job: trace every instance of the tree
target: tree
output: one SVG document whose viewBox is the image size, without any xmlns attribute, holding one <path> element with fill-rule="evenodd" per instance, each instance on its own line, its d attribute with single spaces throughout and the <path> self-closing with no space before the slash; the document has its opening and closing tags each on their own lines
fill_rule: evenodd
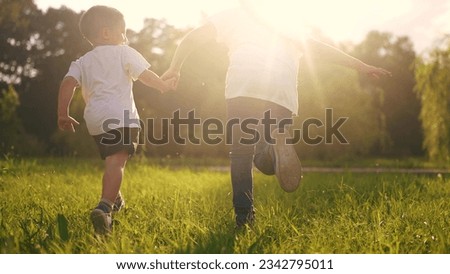
<svg viewBox="0 0 450 274">
<path fill-rule="evenodd" d="M 299 82 L 299 116 L 295 122 L 295 128 L 302 130 L 301 134 L 303 138 L 298 147 L 299 154 L 302 158 L 329 159 L 337 159 L 352 158 L 356 156 L 367 156 L 383 131 L 383 127 L 378 124 L 376 110 L 373 105 L 370 94 L 363 89 L 358 80 L 358 74 L 350 69 L 327 63 L 317 63 L 313 60 L 309 61 L 303 60 L 300 67 Z M 342 142 L 332 136 L 331 140 L 326 140 L 326 129 L 341 118 L 346 120 L 338 129 L 346 141 Z M 332 110 L 333 120 L 326 119 L 328 110 Z M 315 142 L 306 138 L 315 139 Z M 308 126 L 311 120 L 312 124 Z"/>
<path fill-rule="evenodd" d="M 78 29 L 78 22 L 81 14 L 76 13 L 69 9 L 63 7 L 59 9 L 48 9 L 40 18 L 36 18 L 33 24 L 36 25 L 36 36 L 41 46 L 35 51 L 31 55 L 36 73 L 35 77 L 29 79 L 25 79 L 18 89 L 21 97 L 22 105 L 20 109 L 21 116 L 28 131 L 34 134 L 44 141 L 48 143 L 51 135 L 56 129 L 56 111 L 59 85 L 62 79 L 67 72 L 71 61 L 75 60 L 90 49 L 89 44 L 83 40 Z"/>
<path fill-rule="evenodd" d="M 20 121 L 17 116 L 16 110 L 19 105 L 19 99 L 17 94 L 13 87 L 9 85 L 9 88 L 1 91 L 0 98 L 0 126 L 1 130 L 0 137 L 1 142 L 0 145 L 0 151 L 2 154 L 6 153 L 14 147 L 15 140 L 18 136 L 21 129 Z"/>
<path fill-rule="evenodd" d="M 5 89 L 7 84 L 13 84 L 19 96 L 21 103 L 16 110 L 27 132 L 36 136 L 47 144 L 52 133 L 56 128 L 56 115 L 57 93 L 60 81 L 66 72 L 71 60 L 75 59 L 88 49 L 87 43 L 83 43 L 78 30 L 78 20 L 80 15 L 66 8 L 56 9 L 50 9 L 45 13 L 39 10 L 31 0 L 21 0 L 17 1 L 7 0 L 0 0 L 2 7 L 0 11 L 0 32 L 2 36 L 0 40 L 0 76 L 3 83 L 1 87 Z"/>
<path fill-rule="evenodd" d="M 0 82 L 3 82 L 2 88 L 6 88 L 7 84 L 19 84 L 25 78 L 29 78 L 34 76 L 36 72 L 34 65 L 33 59 L 30 57 L 41 45 L 37 39 L 38 35 L 36 31 L 35 19 L 41 17 L 42 13 L 37 8 L 32 0 L 0 0 L 0 31 Z"/>
<path fill-rule="evenodd" d="M 38 143 L 36 139 L 26 133 L 21 120 L 18 116 L 16 111 L 20 104 L 19 97 L 12 85 L 9 85 L 7 89 L 1 90 L 0 95 L 0 155 L 5 155 L 10 153 L 29 154 L 40 152 L 43 150 L 42 144 Z"/>
<path fill-rule="evenodd" d="M 361 85 L 367 90 L 371 90 L 374 105 L 379 111 L 378 117 L 381 124 L 385 124 L 388 136 L 381 141 L 378 149 L 377 154 L 400 155 L 404 156 L 411 155 L 421 155 L 423 152 L 421 148 L 422 134 L 419 120 L 420 106 L 420 102 L 414 92 L 415 81 L 413 67 L 415 59 L 415 53 L 411 42 L 408 37 L 395 37 L 389 33 L 382 33 L 373 31 L 368 34 L 363 42 L 356 46 L 352 54 L 362 60 L 370 64 L 386 68 L 393 73 L 393 77 L 383 79 L 376 83 L 366 77 L 361 79 Z"/>
<path fill-rule="evenodd" d="M 428 60 L 418 59 L 415 68 L 415 76 L 417 83 L 415 89 L 422 103 L 422 108 L 420 114 L 420 118 L 425 137 L 423 143 L 423 145 L 427 152 L 428 156 L 431 160 L 450 162 L 450 39 L 447 39 L 447 44 L 446 48 L 436 48 L 432 51 Z"/>
</svg>

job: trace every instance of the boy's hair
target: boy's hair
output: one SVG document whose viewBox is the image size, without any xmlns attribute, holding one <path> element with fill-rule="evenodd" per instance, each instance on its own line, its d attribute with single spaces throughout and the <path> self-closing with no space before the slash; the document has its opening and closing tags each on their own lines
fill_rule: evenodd
<svg viewBox="0 0 450 274">
<path fill-rule="evenodd" d="M 124 17 L 122 13 L 118 10 L 114 8 L 105 6 L 98 5 L 92 7 L 85 12 L 80 18 L 79 27 L 80 31 L 84 38 L 91 42 L 96 38 L 102 28 L 107 27 L 115 27 L 120 23 L 124 21 Z"/>
</svg>

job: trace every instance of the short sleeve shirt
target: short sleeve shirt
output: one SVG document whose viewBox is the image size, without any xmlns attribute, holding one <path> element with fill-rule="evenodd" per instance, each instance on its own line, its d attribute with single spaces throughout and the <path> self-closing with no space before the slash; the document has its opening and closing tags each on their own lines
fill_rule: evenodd
<svg viewBox="0 0 450 274">
<path fill-rule="evenodd" d="M 86 104 L 84 114 L 84 118 L 86 122 L 88 130 L 91 135 L 96 135 L 104 133 L 112 129 L 123 127 L 140 127 L 139 120 L 139 116 L 135 104 L 132 91 L 133 81 L 137 80 L 141 73 L 150 67 L 150 65 L 143 56 L 134 49 L 126 45 L 108 45 L 104 46 L 98 46 L 77 60 L 71 63 L 67 76 L 75 77 L 81 87 L 84 100 Z"/>
<path fill-rule="evenodd" d="M 243 9 L 236 8 L 222 12 L 211 17 L 207 20 L 215 26 L 217 37 L 217 41 L 226 45 L 229 50 L 229 65 L 227 73 L 225 95 L 227 99 L 238 97 L 250 97 L 270 101 L 278 104 L 297 114 L 298 108 L 298 101 L 297 80 L 300 52 L 294 44 L 287 39 L 276 33 L 252 18 Z"/>
</svg>

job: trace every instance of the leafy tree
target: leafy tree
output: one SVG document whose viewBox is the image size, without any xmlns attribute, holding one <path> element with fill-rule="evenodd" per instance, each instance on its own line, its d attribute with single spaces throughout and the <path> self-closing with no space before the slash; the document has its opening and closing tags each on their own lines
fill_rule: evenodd
<svg viewBox="0 0 450 274">
<path fill-rule="evenodd" d="M 37 25 L 37 38 L 41 46 L 33 53 L 32 57 L 37 74 L 33 78 L 24 80 L 20 88 L 20 92 L 22 103 L 20 112 L 27 130 L 38 136 L 41 139 L 48 142 L 52 132 L 56 130 L 56 113 L 59 84 L 66 73 L 71 62 L 79 57 L 90 49 L 89 44 L 82 39 L 78 29 L 78 23 L 80 15 L 69 9 L 64 8 L 58 9 L 49 8 L 40 18 L 36 18 L 36 21 L 32 23 Z"/>
<path fill-rule="evenodd" d="M 7 154 L 12 153 L 27 154 L 41 152 L 43 151 L 43 145 L 30 135 L 26 134 L 21 120 L 18 116 L 16 111 L 20 104 L 19 97 L 12 85 L 9 85 L 7 89 L 1 90 L 0 97 L 0 154 Z"/>
<path fill-rule="evenodd" d="M 381 124 L 386 126 L 388 140 L 386 137 L 380 140 L 376 154 L 405 155 L 420 155 L 423 153 L 421 148 L 422 136 L 419 119 L 420 106 L 420 102 L 414 92 L 415 81 L 413 67 L 415 55 L 411 41 L 406 37 L 395 37 L 389 33 L 381 33 L 376 31 L 372 31 L 366 36 L 365 40 L 354 48 L 353 55 L 368 63 L 385 68 L 393 73 L 392 78 L 386 78 L 376 82 L 366 77 L 361 77 L 361 83 L 365 90 L 371 90 L 374 105 L 378 110 L 378 118 Z"/>
<path fill-rule="evenodd" d="M 2 88 L 6 88 L 7 84 L 20 84 L 23 78 L 29 78 L 34 76 L 36 72 L 33 60 L 31 57 L 34 53 L 41 45 L 38 40 L 38 35 L 36 30 L 35 19 L 41 17 L 42 13 L 37 8 L 32 0 L 0 0 L 0 66 L 0 82 L 3 82 Z"/>
<path fill-rule="evenodd" d="M 420 118 L 425 136 L 423 144 L 430 159 L 436 161 L 450 161 L 450 39 L 447 39 L 447 44 L 446 48 L 435 48 L 431 53 L 428 60 L 418 59 L 415 69 L 415 75 L 417 83 L 416 88 L 417 93 L 421 100 L 422 104 L 422 108 L 420 114 Z"/>
<path fill-rule="evenodd" d="M 1 149 L 3 153 L 8 152 L 12 149 L 16 152 L 27 153 L 42 151 L 42 144 L 38 144 L 34 138 L 27 134 L 23 125 L 23 118 L 19 113 L 23 104 L 22 92 L 24 89 L 26 80 L 35 77 L 37 72 L 33 58 L 34 55 L 41 45 L 38 40 L 38 36 L 36 26 L 33 22 L 42 16 L 42 13 L 31 0 L 0 0 L 0 89 L 2 93 L 0 97 L 1 102 L 1 141 L 2 145 Z"/>
<path fill-rule="evenodd" d="M 20 129 L 20 124 L 19 120 L 17 116 L 16 110 L 19 105 L 19 99 L 17 94 L 13 87 L 9 86 L 8 90 L 2 90 L 0 100 L 0 129 L 1 127 L 0 140 L 1 140 L 0 147 L 2 153 L 6 153 L 14 144 L 14 140 L 18 137 Z"/>
<path fill-rule="evenodd" d="M 365 156 L 369 154 L 384 128 L 378 124 L 376 110 L 373 106 L 370 94 L 361 87 L 358 80 L 359 75 L 353 70 L 331 64 L 315 62 L 311 60 L 307 62 L 305 58 L 301 63 L 299 78 L 299 116 L 295 121 L 295 128 L 302 130 L 301 134 L 303 138 L 298 147 L 299 154 L 303 158 L 328 159 L 340 159 L 358 156 Z M 339 127 L 339 131 L 345 139 L 344 143 L 332 136 L 331 140 L 326 140 L 326 128 L 335 123 L 342 118 L 346 121 Z M 326 119 L 326 109 L 331 109 L 334 120 Z M 308 127 L 308 122 L 319 119 Z M 317 141 L 307 140 L 309 138 Z"/>
<path fill-rule="evenodd" d="M 9 83 L 15 85 L 15 89 L 19 95 L 21 104 L 16 110 L 20 117 L 27 132 L 37 136 L 47 144 L 52 133 L 56 128 L 56 115 L 57 93 L 60 81 L 67 70 L 69 63 L 87 50 L 87 44 L 82 42 L 78 29 L 78 20 L 80 15 L 66 8 L 56 9 L 50 9 L 44 13 L 37 8 L 33 1 L 29 0 L 14 1 L 10 0 L 0 0 L 2 8 L 0 12 L 0 32 L 2 36 L 0 40 L 0 77 L 3 82 L 2 89 Z"/>
</svg>

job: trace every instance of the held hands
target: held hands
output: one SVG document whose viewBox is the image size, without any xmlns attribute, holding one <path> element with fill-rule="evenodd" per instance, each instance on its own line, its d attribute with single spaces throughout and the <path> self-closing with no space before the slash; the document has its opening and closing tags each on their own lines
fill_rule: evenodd
<svg viewBox="0 0 450 274">
<path fill-rule="evenodd" d="M 176 70 L 169 68 L 161 77 L 162 80 L 165 81 L 173 81 L 173 90 L 176 90 L 179 82 L 180 76 L 180 72 Z"/>
<path fill-rule="evenodd" d="M 76 120 L 70 116 L 59 116 L 58 119 L 58 126 L 60 130 L 64 131 L 68 131 L 75 132 L 75 125 L 79 125 L 80 123 Z"/>
<path fill-rule="evenodd" d="M 176 90 L 177 88 L 180 77 L 180 75 L 179 71 L 177 71 L 169 69 L 159 78 L 163 81 L 164 88 L 160 89 L 162 93 L 164 93 L 170 91 Z"/>
<path fill-rule="evenodd" d="M 174 77 L 167 79 L 165 79 L 161 77 L 161 80 L 163 80 L 163 85 L 160 90 L 162 94 L 163 93 L 170 91 L 176 90 L 178 79 L 177 79 Z"/>
</svg>

